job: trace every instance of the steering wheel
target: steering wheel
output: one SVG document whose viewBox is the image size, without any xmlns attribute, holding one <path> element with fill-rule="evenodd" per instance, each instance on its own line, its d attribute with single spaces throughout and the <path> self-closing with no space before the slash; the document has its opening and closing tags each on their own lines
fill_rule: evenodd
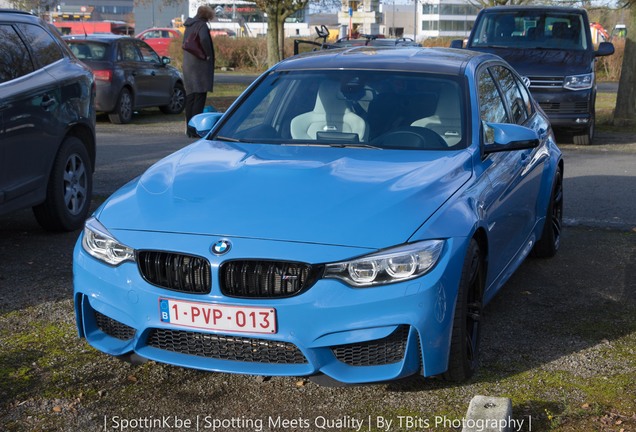
<svg viewBox="0 0 636 432">
<path fill-rule="evenodd" d="M 372 140 L 370 144 L 381 148 L 392 149 L 390 148 L 403 149 L 416 149 L 439 150 L 448 149 L 448 145 L 444 139 L 437 133 L 427 128 L 408 126 L 388 131 Z"/>
</svg>

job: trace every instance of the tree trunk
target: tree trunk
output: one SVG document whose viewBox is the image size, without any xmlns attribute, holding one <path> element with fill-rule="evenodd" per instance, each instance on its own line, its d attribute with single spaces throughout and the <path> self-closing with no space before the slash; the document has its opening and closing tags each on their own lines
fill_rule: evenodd
<svg viewBox="0 0 636 432">
<path fill-rule="evenodd" d="M 285 35 L 284 31 L 285 31 L 284 25 L 286 18 L 286 16 L 280 16 L 278 21 L 282 24 L 278 27 L 278 34 L 279 56 L 279 61 L 284 59 L 285 58 L 285 54 L 284 50 L 285 46 Z"/>
<path fill-rule="evenodd" d="M 618 126 L 636 123 L 636 31 L 636 5 L 632 5 L 630 9 L 630 22 L 628 34 L 625 45 L 624 55 L 619 82 L 616 105 L 614 113 L 614 124 Z"/>
<path fill-rule="evenodd" d="M 267 55 L 268 67 L 271 67 L 277 63 L 281 60 L 280 56 L 279 43 L 279 30 L 278 15 L 271 11 L 268 14 L 267 43 Z"/>
</svg>

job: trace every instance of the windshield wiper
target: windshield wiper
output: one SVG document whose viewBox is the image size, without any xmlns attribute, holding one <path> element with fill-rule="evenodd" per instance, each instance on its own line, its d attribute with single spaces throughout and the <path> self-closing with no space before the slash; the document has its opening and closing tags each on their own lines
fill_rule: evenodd
<svg viewBox="0 0 636 432">
<path fill-rule="evenodd" d="M 316 147 L 325 147 L 327 146 L 335 148 L 364 148 L 381 150 L 383 148 L 363 143 L 335 143 L 331 142 L 327 143 L 323 142 L 294 142 L 292 143 L 281 143 L 282 146 L 293 146 Z"/>
<path fill-rule="evenodd" d="M 239 139 L 228 137 L 221 136 L 217 136 L 213 139 L 220 141 L 235 142 L 246 142 Z"/>
<path fill-rule="evenodd" d="M 348 147 L 355 148 L 364 148 L 381 150 L 382 148 L 368 144 L 360 143 L 325 143 L 321 145 L 327 145 L 331 147 L 342 148 Z"/>
</svg>

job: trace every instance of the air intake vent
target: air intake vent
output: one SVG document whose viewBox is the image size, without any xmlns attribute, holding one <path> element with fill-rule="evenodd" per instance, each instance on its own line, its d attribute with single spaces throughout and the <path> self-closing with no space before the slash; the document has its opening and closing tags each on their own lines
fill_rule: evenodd
<svg viewBox="0 0 636 432">
<path fill-rule="evenodd" d="M 306 364 L 307 360 L 299 349 L 294 345 L 290 343 L 234 336 L 228 336 L 176 330 L 160 329 L 153 329 L 148 338 L 148 345 L 156 348 L 184 354 L 217 359 L 260 363 L 283 364 Z"/>
<path fill-rule="evenodd" d="M 211 288 L 211 274 L 209 262 L 205 259 L 200 257 L 176 253 L 153 251 L 140 251 L 137 257 L 138 267 L 144 279 L 150 283 L 159 287 L 175 291 L 197 294 L 206 294 L 210 292 Z"/>
<path fill-rule="evenodd" d="M 312 286 L 318 278 L 322 267 L 314 267 L 303 263 L 257 260 L 240 260 L 225 262 L 220 269 L 221 292 L 227 296 L 245 298 L 276 298 L 293 296 Z"/>
<path fill-rule="evenodd" d="M 102 314 L 94 310 L 96 324 L 99 329 L 106 334 L 117 339 L 125 341 L 133 338 L 136 332 L 135 329 Z"/>
<path fill-rule="evenodd" d="M 405 353 L 409 330 L 409 326 L 403 325 L 396 329 L 393 333 L 385 338 L 377 340 L 332 347 L 332 351 L 338 360 L 350 366 L 375 366 L 396 363 L 402 360 Z"/>
</svg>

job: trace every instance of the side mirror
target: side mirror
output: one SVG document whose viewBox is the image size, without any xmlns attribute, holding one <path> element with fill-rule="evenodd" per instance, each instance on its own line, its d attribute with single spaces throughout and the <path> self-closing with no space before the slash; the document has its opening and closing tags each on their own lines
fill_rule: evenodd
<svg viewBox="0 0 636 432">
<path fill-rule="evenodd" d="M 169 57 L 163 56 L 161 57 L 161 61 L 163 65 L 167 65 L 171 63 L 171 59 Z"/>
<path fill-rule="evenodd" d="M 595 53 L 595 56 L 606 56 L 614 54 L 615 50 L 614 45 L 610 42 L 601 42 L 598 49 Z"/>
<path fill-rule="evenodd" d="M 194 128 L 199 136 L 202 137 L 206 136 L 214 126 L 218 123 L 219 119 L 223 116 L 223 113 L 215 112 L 207 112 L 205 113 L 197 114 L 188 122 L 188 126 L 190 126 Z"/>
<path fill-rule="evenodd" d="M 463 40 L 459 39 L 461 40 L 452 40 L 450 46 L 452 48 L 462 49 L 463 47 Z"/>
<path fill-rule="evenodd" d="M 485 145 L 484 143 L 484 154 L 506 151 L 519 150 L 534 148 L 538 146 L 540 142 L 537 132 L 533 130 L 520 125 L 503 123 L 492 123 L 484 122 L 483 124 Z"/>
</svg>

